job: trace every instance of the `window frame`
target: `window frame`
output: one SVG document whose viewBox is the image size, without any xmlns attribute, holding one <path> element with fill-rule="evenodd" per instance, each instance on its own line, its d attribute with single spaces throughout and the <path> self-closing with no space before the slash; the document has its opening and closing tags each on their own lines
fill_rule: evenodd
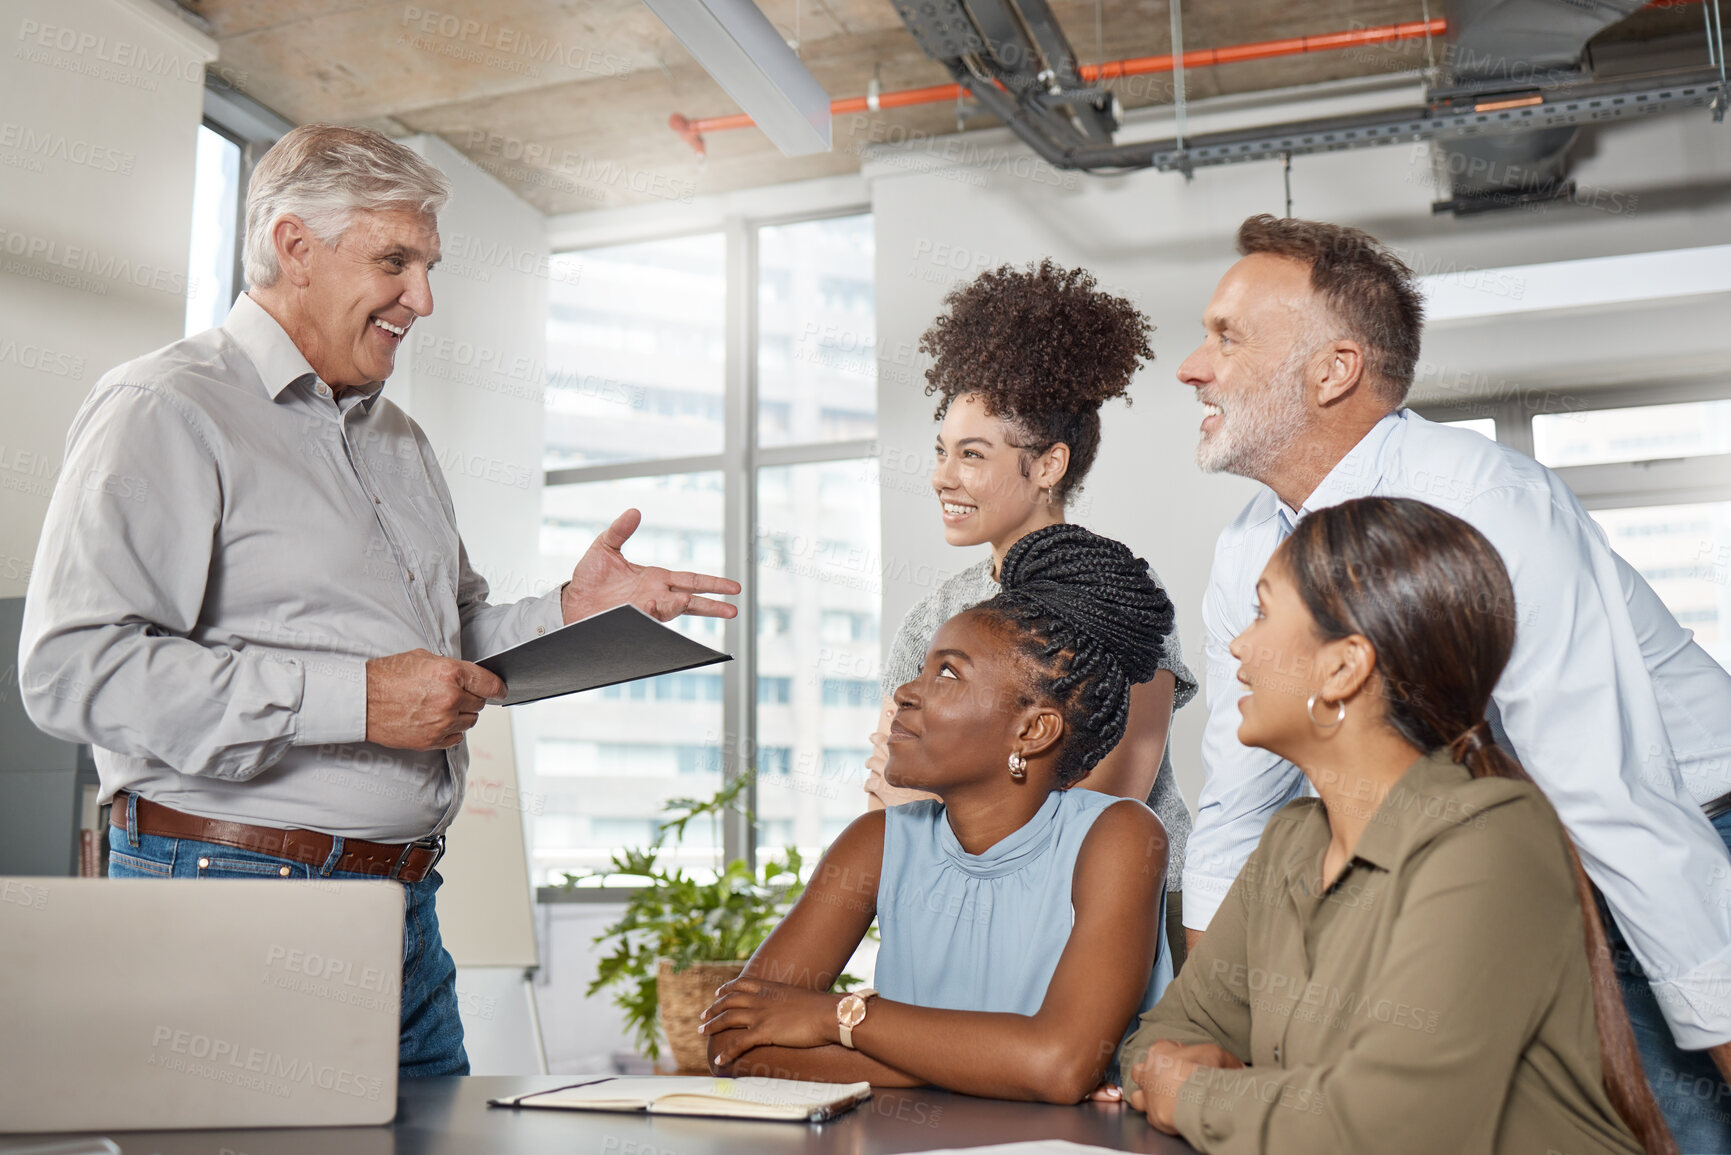
<svg viewBox="0 0 1731 1155">
<path fill-rule="evenodd" d="M 870 202 L 849 200 L 798 211 L 730 214 L 702 226 L 643 231 L 616 238 L 583 237 L 555 247 L 555 257 L 621 244 L 647 243 L 720 232 L 724 239 L 724 300 L 723 448 L 719 453 L 569 467 L 544 472 L 545 487 L 699 472 L 721 472 L 724 487 L 723 572 L 739 580 L 738 614 L 723 625 L 723 645 L 735 658 L 723 668 L 721 767 L 724 785 L 732 783 L 756 758 L 758 686 L 756 643 L 758 619 L 755 548 L 758 470 L 766 468 L 874 458 L 880 449 L 877 437 L 760 447 L 758 443 L 758 284 L 760 235 L 763 229 L 874 213 Z M 729 813 L 722 824 L 724 860 L 756 865 L 756 827 L 744 814 Z M 598 901 L 634 888 L 598 887 L 592 897 Z M 756 813 L 757 783 L 746 790 L 745 811 Z"/>
<path fill-rule="evenodd" d="M 1731 399 L 1731 379 L 1707 378 L 1661 380 L 1646 384 L 1585 389 L 1578 392 L 1530 389 L 1512 396 L 1433 403 L 1411 403 L 1408 407 L 1427 419 L 1440 422 L 1488 416 L 1497 420 L 1497 441 L 1533 457 L 1532 417 L 1539 416 Z M 1731 500 L 1731 454 L 1700 455 L 1556 467 L 1552 468 L 1589 511 Z"/>
<path fill-rule="evenodd" d="M 232 215 L 234 241 L 230 275 L 231 298 L 225 305 L 230 309 L 246 287 L 244 276 L 244 255 L 246 239 L 245 211 L 248 183 L 254 163 L 254 155 L 250 150 L 250 142 L 231 126 L 210 116 L 208 110 L 202 121 L 202 127 L 236 147 L 240 151 L 235 198 L 225 211 Z"/>
<path fill-rule="evenodd" d="M 207 69 L 203 94 L 202 125 L 238 146 L 240 154 L 236 201 L 233 206 L 236 242 L 233 262 L 232 287 L 235 300 L 248 287 L 244 278 L 245 210 L 247 191 L 253 170 L 268 150 L 294 127 L 293 123 L 228 84 L 216 69 Z"/>
</svg>

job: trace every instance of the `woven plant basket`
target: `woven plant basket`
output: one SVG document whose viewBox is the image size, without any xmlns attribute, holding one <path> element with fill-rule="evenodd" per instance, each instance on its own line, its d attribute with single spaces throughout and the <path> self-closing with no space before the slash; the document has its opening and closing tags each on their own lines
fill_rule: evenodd
<svg viewBox="0 0 1731 1155">
<path fill-rule="evenodd" d="M 739 977 L 746 965 L 745 961 L 725 962 L 715 961 L 691 963 L 685 970 L 676 973 L 671 962 L 664 959 L 658 964 L 657 993 L 662 1027 L 668 1046 L 681 1074 L 707 1074 L 707 1038 L 697 1032 L 702 1012 L 714 1001 L 716 988 Z"/>
</svg>

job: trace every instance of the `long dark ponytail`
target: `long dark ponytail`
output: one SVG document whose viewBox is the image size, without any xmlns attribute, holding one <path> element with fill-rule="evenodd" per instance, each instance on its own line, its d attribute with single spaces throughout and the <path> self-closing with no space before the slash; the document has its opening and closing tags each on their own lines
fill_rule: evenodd
<svg viewBox="0 0 1731 1155">
<path fill-rule="evenodd" d="M 1276 555 L 1295 584 L 1323 639 L 1361 635 L 1374 647 L 1387 703 L 1387 720 L 1411 745 L 1428 752 L 1445 749 L 1474 776 L 1533 781 L 1517 761 L 1495 741 L 1486 718 L 1492 692 L 1513 649 L 1516 621 L 1515 598 L 1507 571 L 1493 545 L 1468 523 L 1438 508 L 1413 500 L 1369 496 L 1306 515 Z M 1565 838 L 1582 910 L 1605 1089 L 1612 1104 L 1649 1155 L 1676 1155 L 1677 1148 L 1647 1083 L 1613 968 L 1593 889 L 1571 839 Z"/>
</svg>

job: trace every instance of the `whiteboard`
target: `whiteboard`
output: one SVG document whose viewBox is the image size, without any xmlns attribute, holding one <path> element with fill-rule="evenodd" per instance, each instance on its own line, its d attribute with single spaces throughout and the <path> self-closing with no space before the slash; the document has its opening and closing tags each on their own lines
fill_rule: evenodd
<svg viewBox="0 0 1731 1155">
<path fill-rule="evenodd" d="M 533 984 L 523 969 L 517 967 L 459 967 L 455 985 L 459 1016 L 464 1028 L 464 1043 L 472 1075 L 535 1075 L 548 1073 Z"/>
<path fill-rule="evenodd" d="M 509 711 L 497 706 L 483 709 L 467 737 L 470 759 L 464 804 L 447 833 L 447 852 L 437 868 L 444 881 L 435 901 L 443 943 L 459 967 L 539 966 L 533 919 L 533 901 L 522 821 L 531 804 L 519 791 Z"/>
</svg>

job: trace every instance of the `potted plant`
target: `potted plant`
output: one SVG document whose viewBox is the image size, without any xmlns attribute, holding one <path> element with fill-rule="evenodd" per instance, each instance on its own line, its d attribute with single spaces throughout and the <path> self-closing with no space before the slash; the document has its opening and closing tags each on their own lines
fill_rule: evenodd
<svg viewBox="0 0 1731 1155">
<path fill-rule="evenodd" d="M 659 859 L 669 843 L 679 844 L 691 820 L 708 815 L 716 824 L 726 812 L 743 813 L 739 800 L 753 777 L 744 773 L 707 800 L 672 798 L 662 808 L 669 816 L 647 849 L 628 849 L 612 856 L 612 870 L 582 875 L 566 874 L 564 886 L 571 887 L 586 878 L 626 876 L 644 881 L 630 896 L 623 915 L 593 940 L 612 945 L 587 991 L 591 995 L 610 987 L 644 1056 L 659 1059 L 663 1036 L 681 1072 L 707 1070 L 706 1043 L 696 1029 L 700 1013 L 712 1002 L 716 987 L 738 976 L 748 959 L 788 911 L 803 890 L 801 854 L 790 846 L 779 856 L 761 856 L 755 871 L 739 859 L 718 868 L 711 882 L 693 876 L 679 866 L 665 867 Z M 845 975 L 838 978 L 835 989 L 845 989 L 859 980 Z"/>
</svg>

